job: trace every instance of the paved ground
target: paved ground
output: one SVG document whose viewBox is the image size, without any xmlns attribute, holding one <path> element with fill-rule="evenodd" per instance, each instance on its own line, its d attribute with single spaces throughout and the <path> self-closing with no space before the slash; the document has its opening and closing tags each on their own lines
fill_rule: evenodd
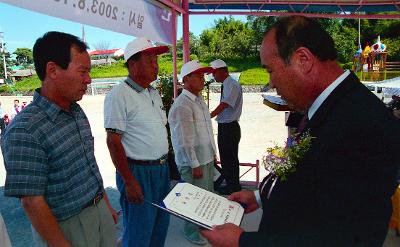
<svg viewBox="0 0 400 247">
<path fill-rule="evenodd" d="M 244 96 L 244 102 L 243 113 L 240 122 L 242 134 L 239 150 L 239 157 L 241 162 L 250 162 L 254 163 L 256 159 L 261 159 L 267 147 L 271 146 L 275 143 L 283 146 L 287 133 L 284 123 L 284 113 L 276 111 L 264 105 L 263 106 L 261 94 L 257 93 L 246 93 Z M 103 128 L 103 106 L 104 96 L 85 96 L 80 103 L 88 116 L 92 129 L 95 140 L 95 155 L 103 177 L 106 190 L 115 208 L 119 208 L 118 201 L 119 194 L 115 187 L 115 169 L 111 161 L 105 141 L 106 134 Z M 17 199 L 3 197 L 2 188 L 0 188 L 0 210 L 5 221 L 14 247 L 22 247 L 31 246 L 30 226 L 21 208 Z M 171 222 L 167 239 L 166 246 L 193 246 L 184 239 L 181 233 L 183 222 L 175 217 L 171 217 Z M 259 210 L 252 214 L 246 215 L 242 223 L 245 230 L 249 231 L 256 230 L 262 211 Z M 1 96 L 2 109 L 9 113 L 14 99 L 17 98 L 21 101 L 26 101 L 30 102 L 31 97 L 7 97 Z M 385 247 L 400 246 L 400 238 L 395 236 L 394 232 L 389 232 Z M 5 174 L 3 160 L 0 151 L 0 186 L 4 186 Z M 212 109 L 217 105 L 219 98 L 219 94 L 211 94 L 210 99 L 210 108 Z M 251 172 L 244 177 L 245 180 L 255 180 L 255 174 Z M 215 134 L 217 134 L 215 121 L 213 121 Z M 261 178 L 265 173 L 262 167 L 261 168 Z"/>
<path fill-rule="evenodd" d="M 254 163 L 257 159 L 261 159 L 263 154 L 268 146 L 272 146 L 274 143 L 283 144 L 285 137 L 287 133 L 284 124 L 284 113 L 276 111 L 262 104 L 262 98 L 260 93 L 245 93 L 244 98 L 243 114 L 240 121 L 242 136 L 239 149 L 239 154 L 240 162 L 250 162 Z M 115 169 L 112 163 L 106 144 L 106 133 L 103 127 L 103 109 L 104 95 L 98 95 L 96 96 L 85 96 L 80 103 L 87 115 L 89 119 L 95 141 L 95 155 L 102 174 L 105 186 L 115 187 Z M 21 101 L 31 101 L 32 97 L 17 97 L 1 96 L 0 101 L 5 112 L 9 113 L 15 98 Z M 0 186 L 4 184 L 5 178 L 5 174 L 1 152 L 0 153 Z M 210 108 L 214 109 L 219 100 L 219 94 L 210 94 Z M 215 138 L 217 133 L 217 124 L 213 120 Z M 255 174 L 249 173 L 251 177 Z M 245 179 L 250 181 L 250 177 Z"/>
</svg>

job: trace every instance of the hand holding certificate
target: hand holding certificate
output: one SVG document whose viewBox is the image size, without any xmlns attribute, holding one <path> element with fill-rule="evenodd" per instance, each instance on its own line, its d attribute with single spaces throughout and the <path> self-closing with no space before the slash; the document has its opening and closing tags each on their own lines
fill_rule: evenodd
<svg viewBox="0 0 400 247">
<path fill-rule="evenodd" d="M 292 110 L 287 104 L 285 100 L 284 100 L 279 96 L 266 95 L 262 95 L 263 99 L 263 103 L 268 106 L 278 111 L 290 111 Z"/>
<path fill-rule="evenodd" d="M 239 226 L 243 217 L 244 211 L 243 207 L 239 203 L 229 200 L 224 197 L 218 195 L 193 185 L 188 183 L 178 183 L 170 192 L 163 201 L 164 205 L 151 204 L 181 218 L 196 224 L 204 228 L 211 230 L 213 225 L 221 225 L 227 223 L 232 223 Z"/>
</svg>

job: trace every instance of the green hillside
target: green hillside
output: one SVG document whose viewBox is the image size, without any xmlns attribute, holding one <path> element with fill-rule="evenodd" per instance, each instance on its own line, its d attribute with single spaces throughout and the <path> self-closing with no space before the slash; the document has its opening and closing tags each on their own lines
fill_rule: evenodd
<svg viewBox="0 0 400 247">
<path fill-rule="evenodd" d="M 265 70 L 261 68 L 256 58 L 252 58 L 247 61 L 240 60 L 238 59 L 226 60 L 226 63 L 229 64 L 229 68 L 230 72 L 241 72 L 240 84 L 245 85 L 265 85 L 269 81 L 269 77 Z M 99 78 L 125 77 L 128 73 L 123 60 L 121 60 L 111 65 L 97 66 L 92 68 L 91 73 L 92 79 Z M 0 86 L 0 93 L 6 92 L 9 93 L 24 93 L 32 91 L 36 88 L 40 87 L 40 79 L 36 76 L 31 76 L 33 77 L 23 79 L 12 86 L 6 85 Z M 172 56 L 170 55 L 159 56 L 159 75 L 165 75 L 172 74 L 173 69 Z M 180 58 L 177 62 L 178 72 L 182 65 L 182 61 Z M 206 66 L 210 61 L 200 61 Z"/>
<path fill-rule="evenodd" d="M 242 85 L 266 85 L 269 81 L 269 74 L 261 66 L 258 58 L 249 58 L 244 60 L 236 58 L 237 59 L 224 59 L 228 65 L 229 71 L 232 72 L 241 72 L 240 83 Z M 91 76 L 93 79 L 98 78 L 126 77 L 128 73 L 123 60 L 121 60 L 111 65 L 99 66 L 93 67 L 91 71 Z M 5 93 L 13 94 L 31 92 L 36 88 L 40 87 L 40 80 L 36 75 L 19 81 L 14 86 L 6 85 L 0 86 L 0 93 Z M 171 55 L 167 54 L 159 57 L 159 75 L 171 75 L 173 70 L 173 65 Z M 386 74 L 386 79 L 392 78 L 400 75 L 400 71 L 388 71 Z M 177 62 L 178 71 L 180 71 L 182 65 L 182 61 L 180 58 Z M 200 61 L 203 65 L 208 65 L 211 59 L 204 61 Z M 345 69 L 349 68 L 349 64 L 342 65 Z M 361 73 L 356 74 L 361 78 Z M 191 59 L 197 59 L 195 56 Z M 364 76 L 363 79 L 369 79 Z"/>
</svg>

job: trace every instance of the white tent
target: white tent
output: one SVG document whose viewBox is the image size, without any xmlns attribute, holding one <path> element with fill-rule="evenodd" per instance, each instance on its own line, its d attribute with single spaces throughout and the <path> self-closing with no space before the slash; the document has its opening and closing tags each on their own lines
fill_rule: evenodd
<svg viewBox="0 0 400 247">
<path fill-rule="evenodd" d="M 373 86 L 376 88 L 382 88 L 382 91 L 386 98 L 387 97 L 391 97 L 391 95 L 400 95 L 400 77 L 398 77 L 394 78 L 385 80 L 370 84 L 367 85 L 372 86 Z"/>
</svg>

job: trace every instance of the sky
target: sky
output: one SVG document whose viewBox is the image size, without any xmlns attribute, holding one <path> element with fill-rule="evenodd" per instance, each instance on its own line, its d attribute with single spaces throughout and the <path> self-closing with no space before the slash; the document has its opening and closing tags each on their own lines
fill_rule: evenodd
<svg viewBox="0 0 400 247">
<path fill-rule="evenodd" d="M 18 48 L 32 48 L 36 39 L 42 36 L 45 32 L 52 31 L 60 31 L 72 34 L 81 37 L 82 35 L 82 24 L 50 16 L 16 7 L 6 4 L 0 2 L 0 32 L 3 32 L 3 38 L 6 45 L 6 50 L 11 53 Z M 94 46 L 102 42 L 109 42 L 109 49 L 120 48 L 124 49 L 127 43 L 135 37 L 87 25 L 84 25 L 85 29 L 86 41 L 91 49 L 94 49 Z M 197 36 L 205 29 L 210 28 L 214 25 L 214 20 L 225 17 L 222 15 L 195 15 L 190 17 L 189 21 L 190 25 L 190 31 Z M 182 35 L 182 18 L 178 16 L 178 40 Z M 246 21 L 246 16 L 236 16 L 233 18 Z"/>
</svg>

